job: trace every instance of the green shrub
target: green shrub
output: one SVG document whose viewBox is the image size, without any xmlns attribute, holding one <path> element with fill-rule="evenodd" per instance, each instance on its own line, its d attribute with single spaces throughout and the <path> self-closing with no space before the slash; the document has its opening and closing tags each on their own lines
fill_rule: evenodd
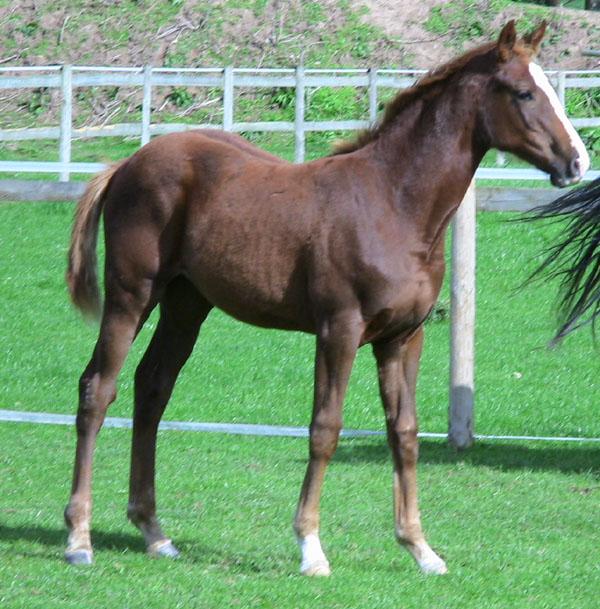
<svg viewBox="0 0 600 609">
<path fill-rule="evenodd" d="M 335 87 L 322 87 L 308 92 L 307 99 L 307 120 L 347 120 L 353 118 L 357 118 L 365 114 L 368 105 L 364 97 L 364 91 L 360 91 L 351 87 L 333 88 Z"/>
<path fill-rule="evenodd" d="M 174 88 L 168 96 L 169 101 L 174 105 L 179 108 L 186 108 L 190 106 L 193 102 L 193 95 L 189 92 L 187 88 L 183 87 Z"/>
</svg>

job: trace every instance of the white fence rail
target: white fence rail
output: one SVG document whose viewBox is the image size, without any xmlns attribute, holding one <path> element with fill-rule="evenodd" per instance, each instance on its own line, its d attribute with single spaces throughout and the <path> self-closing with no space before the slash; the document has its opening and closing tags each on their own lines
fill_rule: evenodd
<svg viewBox="0 0 600 609">
<path fill-rule="evenodd" d="M 218 128 L 235 132 L 261 132 L 276 131 L 293 132 L 295 137 L 295 162 L 302 162 L 305 157 L 305 138 L 307 132 L 352 130 L 366 127 L 374 121 L 377 113 L 378 91 L 382 87 L 398 89 L 409 86 L 424 72 L 417 70 L 358 69 L 321 70 L 300 67 L 289 69 L 203 68 L 109 67 L 64 65 L 39 67 L 0 67 L 0 90 L 17 89 L 58 88 L 61 92 L 61 116 L 60 125 L 22 129 L 0 128 L 0 141 L 13 141 L 55 139 L 59 140 L 58 153 L 60 165 L 51 166 L 33 161 L 18 171 L 58 172 L 62 181 L 69 180 L 72 141 L 76 139 L 114 136 L 139 137 L 142 146 L 153 136 L 196 128 Z M 143 92 L 141 122 L 74 128 L 73 123 L 73 92 L 75 88 L 101 86 L 140 87 Z M 222 89 L 222 119 L 220 123 L 152 123 L 153 88 L 158 86 L 181 87 L 214 87 Z M 323 86 L 334 87 L 362 87 L 368 90 L 368 106 L 365 120 L 306 121 L 306 89 Z M 265 88 L 287 87 L 295 90 L 295 121 L 279 121 L 239 122 L 235 120 L 235 90 L 242 87 Z M 585 89 L 600 87 L 600 71 L 549 71 L 548 75 L 563 103 L 568 89 Z M 600 127 L 600 117 L 572 118 L 575 127 Z M 14 171 L 5 164 L 0 171 Z M 493 177 L 504 178 L 500 171 Z"/>
<path fill-rule="evenodd" d="M 302 162 L 305 157 L 305 134 L 311 131 L 359 129 L 368 125 L 376 118 L 379 87 L 400 88 L 410 86 L 419 75 L 419 71 L 387 70 L 314 70 L 301 68 L 281 70 L 219 68 L 210 69 L 124 68 L 49 66 L 44 68 L 28 68 L 0 67 L 0 89 L 60 87 L 62 95 L 60 126 L 28 129 L 0 129 L 0 141 L 59 139 L 59 162 L 17 161 L 0 161 L 0 173 L 30 172 L 43 173 L 59 173 L 61 181 L 66 182 L 71 172 L 94 173 L 105 167 L 98 163 L 71 163 L 71 144 L 73 139 L 112 136 L 139 136 L 143 145 L 154 135 L 196 128 L 218 128 L 238 132 L 265 131 L 289 131 L 295 134 L 295 162 Z M 472 184 L 453 223 L 452 266 L 450 415 L 449 436 L 451 443 L 458 448 L 467 448 L 473 441 L 474 392 L 475 248 L 475 188 Z M 143 88 L 142 122 L 91 127 L 73 128 L 73 87 L 138 86 Z M 222 87 L 222 122 L 218 124 L 152 123 L 152 100 L 153 86 Z M 306 88 L 322 86 L 335 87 L 368 87 L 368 119 L 361 121 L 306 121 Z M 296 97 L 294 122 L 235 122 L 235 88 L 244 87 L 294 87 Z M 567 89 L 600 87 L 600 71 L 562 71 L 547 73 L 564 105 Z M 547 179 L 545 173 L 532 169 L 481 168 L 475 178 L 516 179 Z M 0 199 L 25 192 L 27 184 L 15 182 L 4 191 L 0 187 Z M 571 119 L 576 127 L 600 127 L 600 117 Z M 65 198 L 77 196 L 82 184 L 63 184 Z M 486 198 L 496 197 L 495 189 L 486 189 Z M 539 194 L 529 193 L 527 200 L 540 201 Z M 596 179 L 600 172 L 588 172 L 587 179 Z M 49 199 L 56 194 L 51 188 L 47 189 Z M 514 209 L 514 199 L 504 208 Z"/>
</svg>

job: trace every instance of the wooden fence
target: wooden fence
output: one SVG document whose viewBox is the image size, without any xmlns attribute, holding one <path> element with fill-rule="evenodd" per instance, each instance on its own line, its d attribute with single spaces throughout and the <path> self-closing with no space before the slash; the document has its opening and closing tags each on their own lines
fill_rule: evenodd
<svg viewBox="0 0 600 609">
<path fill-rule="evenodd" d="M 291 131 L 295 137 L 295 162 L 302 162 L 305 157 L 305 133 L 312 131 L 334 131 L 358 129 L 369 125 L 376 117 L 379 87 L 400 88 L 410 86 L 419 75 L 418 71 L 394 70 L 313 70 L 301 68 L 281 70 L 218 68 L 212 69 L 122 68 L 51 66 L 43 68 L 0 67 L 0 89 L 60 87 L 62 99 L 60 126 L 25 129 L 0 129 L 0 141 L 55 139 L 59 141 L 59 162 L 19 161 L 0 161 L 0 172 L 46 172 L 59 174 L 60 182 L 0 180 L 0 199 L 16 201 L 41 200 L 75 201 L 81 196 L 84 184 L 68 181 L 70 173 L 93 173 L 103 168 L 101 163 L 72 163 L 71 144 L 74 138 L 118 136 L 139 137 L 142 146 L 154 135 L 196 128 L 218 128 L 238 132 L 267 131 Z M 475 260 L 475 209 L 524 211 L 554 198 L 557 192 L 549 189 L 520 189 L 476 188 L 474 179 L 452 224 L 451 300 L 449 442 L 457 448 L 467 448 L 473 441 L 474 397 Z M 142 116 L 140 122 L 74 129 L 72 111 L 73 87 L 138 86 L 143 88 Z M 151 119 L 153 86 L 222 87 L 222 123 L 217 124 L 153 123 Z M 289 87 L 295 90 L 295 122 L 235 122 L 235 88 L 248 87 Z M 307 121 L 305 103 L 307 87 L 368 87 L 368 117 L 363 120 L 341 121 Z M 562 71 L 547 73 L 564 105 L 567 89 L 600 87 L 600 71 Z M 528 169 L 487 168 L 478 170 L 476 177 L 508 179 L 548 179 L 540 171 Z M 600 117 L 571 119 L 576 127 L 600 127 Z M 599 176 L 600 172 L 589 172 L 589 179 Z"/>
<path fill-rule="evenodd" d="M 24 129 L 0 128 L 0 141 L 14 141 L 48 139 L 58 139 L 58 156 L 60 179 L 65 182 L 69 179 L 71 156 L 71 144 L 74 139 L 118 136 L 139 137 L 141 145 L 147 143 L 152 136 L 195 128 L 221 128 L 228 131 L 243 132 L 285 131 L 294 133 L 295 141 L 294 161 L 301 162 L 305 159 L 305 137 L 307 132 L 352 130 L 366 127 L 375 120 L 378 106 L 378 89 L 383 87 L 397 89 L 409 86 L 424 72 L 417 70 L 360 69 L 323 70 L 300 67 L 287 69 L 208 68 L 109 67 L 64 65 L 60 66 L 30 67 L 0 66 L 0 90 L 52 88 L 61 90 L 61 116 L 59 125 Z M 75 88 L 100 87 L 139 87 L 143 91 L 141 122 L 73 128 L 73 93 Z M 220 123 L 195 124 L 185 123 L 152 123 L 153 88 L 158 86 L 177 87 L 214 87 L 222 89 L 222 119 Z M 308 88 L 325 87 L 365 87 L 368 92 L 368 105 L 364 120 L 307 121 L 305 100 Z M 283 87 L 295 90 L 295 121 L 239 122 L 235 120 L 236 91 L 243 87 L 275 89 Z M 548 71 L 548 76 L 563 103 L 568 89 L 588 89 L 600 86 L 600 71 Z M 575 127 L 600 127 L 600 117 L 572 118 Z M 16 170 L 5 164 L 0 171 L 38 171 L 35 161 L 21 163 Z"/>
</svg>

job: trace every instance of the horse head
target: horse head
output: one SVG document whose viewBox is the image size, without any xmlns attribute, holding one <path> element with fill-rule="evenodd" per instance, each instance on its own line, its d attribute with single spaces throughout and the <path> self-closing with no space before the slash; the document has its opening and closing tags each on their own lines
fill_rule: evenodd
<svg viewBox="0 0 600 609">
<path fill-rule="evenodd" d="M 514 21 L 510 21 L 501 31 L 495 50 L 496 68 L 490 81 L 485 102 L 481 105 L 479 119 L 489 139 L 490 146 L 513 153 L 549 174 L 553 185 L 563 187 L 579 182 L 590 166 L 589 156 L 581 139 L 568 119 L 555 91 L 540 67 L 532 60 L 537 54 L 546 29 L 545 21 L 536 29 L 521 39 L 517 38 Z"/>
</svg>

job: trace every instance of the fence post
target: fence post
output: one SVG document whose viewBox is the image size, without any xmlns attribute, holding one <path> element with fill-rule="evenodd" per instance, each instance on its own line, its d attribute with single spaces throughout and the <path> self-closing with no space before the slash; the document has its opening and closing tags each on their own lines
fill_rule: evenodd
<svg viewBox="0 0 600 609">
<path fill-rule="evenodd" d="M 557 95 L 563 107 L 565 107 L 566 97 L 566 80 L 564 71 L 559 71 L 557 77 Z"/>
<path fill-rule="evenodd" d="M 371 122 L 375 122 L 377 115 L 377 69 L 369 68 L 368 76 L 369 82 L 369 89 L 368 93 L 369 97 L 369 119 Z"/>
<path fill-rule="evenodd" d="M 451 316 L 450 339 L 450 393 L 448 438 L 450 445 L 457 449 L 468 449 L 473 443 L 474 413 L 474 343 L 475 321 L 475 243 L 476 209 L 475 179 L 473 179 L 455 216 L 452 225 L 451 268 Z"/>
<path fill-rule="evenodd" d="M 305 92 L 304 67 L 301 65 L 296 68 L 296 83 L 295 106 L 295 121 L 294 125 L 295 133 L 295 150 L 294 159 L 296 163 L 300 163 L 304 161 L 305 157 L 305 132 L 304 128 L 305 110 Z"/>
<path fill-rule="evenodd" d="M 146 65 L 143 70 L 143 92 L 142 115 L 141 138 L 141 146 L 143 146 L 150 141 L 150 125 L 152 89 L 152 66 Z"/>
<path fill-rule="evenodd" d="M 72 65 L 63 65 L 61 72 L 61 94 L 62 98 L 59 149 L 59 159 L 61 163 L 69 163 L 71 159 L 72 118 Z M 59 181 L 69 181 L 69 171 L 61 171 L 59 174 Z"/>
<path fill-rule="evenodd" d="M 224 77 L 223 108 L 223 129 L 226 131 L 232 131 L 233 123 L 233 101 L 234 93 L 233 67 L 229 66 L 224 68 L 223 79 Z"/>
</svg>

